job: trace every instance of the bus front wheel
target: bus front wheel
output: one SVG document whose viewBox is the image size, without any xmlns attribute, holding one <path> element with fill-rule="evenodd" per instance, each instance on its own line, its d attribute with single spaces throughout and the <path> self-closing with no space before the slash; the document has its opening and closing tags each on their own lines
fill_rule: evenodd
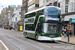
<svg viewBox="0 0 75 50">
<path fill-rule="evenodd" d="M 35 36 L 36 40 L 38 40 L 38 36 L 37 35 Z"/>
</svg>

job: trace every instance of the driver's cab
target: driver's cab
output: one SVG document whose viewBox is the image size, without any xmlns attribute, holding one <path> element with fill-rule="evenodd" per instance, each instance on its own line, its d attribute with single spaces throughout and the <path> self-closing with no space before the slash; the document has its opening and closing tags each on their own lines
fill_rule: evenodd
<svg viewBox="0 0 75 50">
<path fill-rule="evenodd" d="M 52 20 L 52 19 L 48 17 L 48 19 L 44 17 L 46 16 L 42 15 L 39 17 L 39 19 L 36 31 L 39 32 L 41 32 L 52 35 L 55 34 L 59 34 L 61 31 L 61 24 L 59 23 L 59 19 L 55 20 L 57 19 L 53 20 L 55 19 Z M 41 19 L 41 20 L 40 21 L 40 19 Z"/>
</svg>

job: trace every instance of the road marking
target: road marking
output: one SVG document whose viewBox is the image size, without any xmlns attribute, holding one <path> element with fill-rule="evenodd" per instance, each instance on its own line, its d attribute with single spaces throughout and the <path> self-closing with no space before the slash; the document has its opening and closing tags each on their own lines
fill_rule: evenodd
<svg viewBox="0 0 75 50">
<path fill-rule="evenodd" d="M 52 47 L 39 43 L 40 45 L 50 48 Z"/>
<path fill-rule="evenodd" d="M 59 44 L 48 44 L 51 45 L 61 45 Z"/>
<path fill-rule="evenodd" d="M 25 43 L 34 47 L 35 48 L 39 49 L 40 50 L 44 50 L 44 49 L 38 46 L 26 41 L 24 41 L 18 38 L 16 38 L 13 36 L 7 35 L 10 37 L 20 42 Z M 14 43 L 10 41 L 8 42 L 10 42 L 16 46 L 18 47 L 20 46 L 18 46 Z M 9 39 L 7 38 L 3 36 L 5 39 Z M 21 49 L 21 48 L 20 47 L 20 49 Z"/>
<path fill-rule="evenodd" d="M 24 32 L 19 32 L 22 33 Z"/>
<path fill-rule="evenodd" d="M 2 44 L 6 49 L 7 50 L 9 50 L 7 46 L 0 40 L 0 41 Z"/>
<path fill-rule="evenodd" d="M 57 42 L 59 43 L 69 45 L 75 46 L 75 45 L 70 44 L 61 42 Z"/>
</svg>

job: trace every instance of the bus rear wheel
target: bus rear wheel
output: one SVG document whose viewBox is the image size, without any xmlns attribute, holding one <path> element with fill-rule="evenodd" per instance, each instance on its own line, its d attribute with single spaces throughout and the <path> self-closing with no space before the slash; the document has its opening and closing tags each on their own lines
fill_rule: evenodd
<svg viewBox="0 0 75 50">
<path fill-rule="evenodd" d="M 55 43 L 55 41 L 51 41 L 54 43 Z"/>
</svg>

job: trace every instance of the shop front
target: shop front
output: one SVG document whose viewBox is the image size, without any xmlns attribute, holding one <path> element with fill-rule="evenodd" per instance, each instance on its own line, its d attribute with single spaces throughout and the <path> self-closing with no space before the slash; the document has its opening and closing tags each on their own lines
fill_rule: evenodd
<svg viewBox="0 0 75 50">
<path fill-rule="evenodd" d="M 72 19 L 71 23 L 72 27 L 72 35 L 75 36 L 75 19 Z"/>
<path fill-rule="evenodd" d="M 64 20 L 64 28 L 67 29 L 67 25 L 69 25 L 69 23 L 70 25 L 69 20 L 72 19 L 71 21 L 71 28 L 72 32 L 72 36 L 75 36 L 75 12 L 72 12 L 68 13 L 62 14 L 62 18 L 64 18 L 63 22 Z"/>
</svg>

